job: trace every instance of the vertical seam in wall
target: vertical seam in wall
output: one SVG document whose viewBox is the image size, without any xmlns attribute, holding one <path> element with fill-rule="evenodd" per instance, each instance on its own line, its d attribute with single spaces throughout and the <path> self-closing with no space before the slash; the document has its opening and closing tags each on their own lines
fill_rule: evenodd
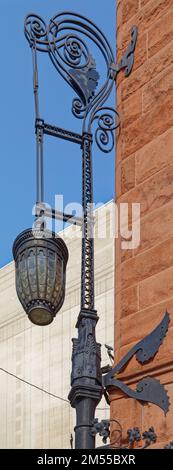
<svg viewBox="0 0 173 470">
<path fill-rule="evenodd" d="M 136 153 L 134 156 L 134 180 L 135 186 L 133 187 L 136 187 Z"/>
<path fill-rule="evenodd" d="M 137 160 L 136 155 L 136 151 L 134 155 L 135 163 L 135 188 L 137 184 L 136 185 L 137 182 L 137 180 L 136 175 L 137 177 L 136 172 L 137 174 L 136 170 Z"/>
<path fill-rule="evenodd" d="M 144 105 L 143 103 L 144 99 L 143 101 L 144 95 L 144 87 L 142 87 L 142 117 L 144 114 Z"/>
<path fill-rule="evenodd" d="M 137 288 L 137 300 L 138 312 L 140 308 L 139 309 L 140 298 L 139 300 L 140 292 L 139 291 L 140 283 L 138 283 Z"/>
<path fill-rule="evenodd" d="M 149 41 L 148 35 L 149 37 L 148 33 L 148 29 L 146 32 L 146 45 L 147 59 L 148 61 L 149 57 L 148 44 L 148 39 Z"/>
</svg>

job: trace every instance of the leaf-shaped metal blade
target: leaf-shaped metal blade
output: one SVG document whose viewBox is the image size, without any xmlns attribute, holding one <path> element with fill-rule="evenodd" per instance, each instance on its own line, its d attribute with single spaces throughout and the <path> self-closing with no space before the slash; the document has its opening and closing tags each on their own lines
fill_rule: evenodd
<svg viewBox="0 0 173 470">
<path fill-rule="evenodd" d="M 153 358 L 159 349 L 161 345 L 168 330 L 170 320 L 170 316 L 166 311 L 166 313 L 163 319 L 159 325 L 147 336 L 136 346 L 138 346 L 138 350 L 136 354 L 136 357 L 139 362 L 143 364 Z"/>
<path fill-rule="evenodd" d="M 71 85 L 73 88 L 77 93 L 81 99 L 83 103 L 84 104 L 88 104 L 92 97 L 94 96 L 96 88 L 98 84 L 100 76 L 96 69 L 96 65 L 94 60 L 90 54 L 88 65 L 80 69 L 70 69 L 69 71 L 71 79 L 70 81 Z"/>
<path fill-rule="evenodd" d="M 170 315 L 166 312 L 163 319 L 157 327 L 148 335 L 142 340 L 132 347 L 127 353 L 112 370 L 107 373 L 103 378 L 103 382 L 105 387 L 111 385 L 112 379 L 115 374 L 119 374 L 127 365 L 131 358 L 135 355 L 139 362 L 143 364 L 153 358 L 157 352 L 165 337 L 168 330 L 170 319 Z"/>
<path fill-rule="evenodd" d="M 152 403 L 160 407 L 165 413 L 166 414 L 169 410 L 169 408 L 170 404 L 168 395 L 166 390 L 159 380 L 150 377 L 146 377 L 140 381 L 137 385 L 136 390 L 137 394 L 136 395 L 136 399 Z"/>
<path fill-rule="evenodd" d="M 168 395 L 166 390 L 159 380 L 149 377 L 144 377 L 137 385 L 136 390 L 134 390 L 129 387 L 121 381 L 116 379 L 112 379 L 108 385 L 121 390 L 125 394 L 129 397 L 140 401 L 152 403 L 160 407 L 166 414 L 169 410 L 170 403 Z"/>
<path fill-rule="evenodd" d="M 120 61 L 116 67 L 117 74 L 121 69 L 124 69 L 125 76 L 128 77 L 130 74 L 132 70 L 134 62 L 134 53 L 136 46 L 137 39 L 138 33 L 138 28 L 135 26 L 133 26 L 131 30 L 131 41 L 124 53 L 124 54 Z"/>
</svg>

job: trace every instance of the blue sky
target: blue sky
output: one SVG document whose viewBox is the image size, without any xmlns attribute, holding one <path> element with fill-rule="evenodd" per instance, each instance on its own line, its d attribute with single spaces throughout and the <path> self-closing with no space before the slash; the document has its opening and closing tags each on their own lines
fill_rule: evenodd
<svg viewBox="0 0 173 470">
<path fill-rule="evenodd" d="M 31 52 L 23 33 L 24 16 L 31 12 L 35 12 L 44 18 L 46 22 L 56 13 L 65 10 L 70 10 L 85 15 L 94 21 L 103 30 L 115 51 L 115 0 L 109 0 L 105 2 L 98 0 L 87 0 L 83 1 L 75 0 L 0 0 L 1 16 L 1 75 L 0 98 L 1 107 L 0 120 L 1 141 L 0 200 L 1 227 L 0 234 L 0 268 L 12 260 L 11 248 L 15 237 L 23 230 L 31 226 L 33 222 L 32 209 L 35 202 L 35 162 L 34 105 L 32 85 L 32 71 Z M 63 194 L 65 204 L 76 201 L 81 203 L 81 151 L 79 146 L 52 138 L 45 138 L 45 201 L 53 206 L 55 194 Z M 45 54 L 40 54 L 40 94 L 41 114 L 45 121 L 74 131 L 81 132 L 81 121 L 76 119 L 71 112 L 71 102 L 75 94 L 56 72 Z M 94 144 L 94 201 L 104 203 L 114 196 L 114 151 L 107 155 L 101 153 Z M 110 105 L 114 106 L 114 95 L 112 95 Z"/>
</svg>

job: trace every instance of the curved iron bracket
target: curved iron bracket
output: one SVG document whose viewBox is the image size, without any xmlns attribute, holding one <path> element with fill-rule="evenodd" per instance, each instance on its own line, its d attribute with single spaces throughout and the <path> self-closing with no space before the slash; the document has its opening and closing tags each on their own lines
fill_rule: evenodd
<svg viewBox="0 0 173 470">
<path fill-rule="evenodd" d="M 124 73 L 127 78 L 130 74 L 132 70 L 134 63 L 134 54 L 136 46 L 138 33 L 138 28 L 135 26 L 133 26 L 131 30 L 131 41 L 124 53 L 123 57 L 122 58 L 117 65 L 113 64 L 112 65 L 112 70 L 116 72 L 116 76 L 122 69 L 124 69 Z"/>
<path fill-rule="evenodd" d="M 159 381 L 155 379 L 150 377 L 146 377 L 141 380 L 137 385 L 136 390 L 133 390 L 121 381 L 116 378 L 114 378 L 115 374 L 119 374 L 127 365 L 131 358 L 135 355 L 138 361 L 143 364 L 154 358 L 155 355 L 158 351 L 165 337 L 169 327 L 170 315 L 166 312 L 163 319 L 157 327 L 148 335 L 142 340 L 135 345 L 121 360 L 113 369 L 103 376 L 103 384 L 105 389 L 107 390 L 111 387 L 115 387 L 123 391 L 126 395 L 130 397 L 141 401 L 153 403 L 161 408 L 166 413 L 168 412 L 170 403 L 167 394 L 167 392 L 164 387 Z"/>
<path fill-rule="evenodd" d="M 94 121 L 97 120 L 98 126 L 95 132 L 95 137 L 97 145 L 104 153 L 108 153 L 113 149 L 115 141 L 114 132 L 120 125 L 120 115 L 112 108 L 103 106 L 108 99 L 112 91 L 117 74 L 120 70 L 125 69 L 125 76 L 128 76 L 132 71 L 134 60 L 134 54 L 137 38 L 137 27 L 133 26 L 131 33 L 131 41 L 118 65 L 116 65 L 112 48 L 104 34 L 91 20 L 79 14 L 66 11 L 57 14 L 46 24 L 44 20 L 39 16 L 33 13 L 28 15 L 25 19 L 24 30 L 26 38 L 31 48 L 33 56 L 34 75 L 34 88 L 36 107 L 36 119 L 40 120 L 39 112 L 37 55 L 37 51 L 43 52 L 47 52 L 55 68 L 64 79 L 73 89 L 77 95 L 72 102 L 72 112 L 75 117 L 83 121 L 82 134 L 86 132 L 91 134 L 91 128 Z M 48 124 L 49 130 L 49 134 L 61 138 L 67 138 L 70 134 L 70 141 L 74 138 L 74 142 L 79 142 L 72 133 L 56 127 L 56 134 L 54 131 L 55 127 Z M 100 75 L 97 69 L 100 62 L 98 59 L 97 64 L 93 56 L 90 52 L 90 44 L 96 47 L 105 66 L 102 72 L 103 83 L 100 83 Z"/>
</svg>

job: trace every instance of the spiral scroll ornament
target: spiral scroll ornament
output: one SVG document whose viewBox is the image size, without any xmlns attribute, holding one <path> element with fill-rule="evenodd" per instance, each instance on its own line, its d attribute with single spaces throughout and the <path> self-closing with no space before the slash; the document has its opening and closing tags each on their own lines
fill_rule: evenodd
<svg viewBox="0 0 173 470">
<path fill-rule="evenodd" d="M 47 30 L 47 26 L 43 19 L 39 16 L 34 14 L 30 14 L 25 18 L 24 29 L 25 35 L 31 47 L 32 47 L 35 43 L 38 50 L 47 52 L 48 48 Z"/>
<path fill-rule="evenodd" d="M 108 107 L 103 107 L 105 108 L 100 108 L 96 113 L 93 118 L 92 121 L 97 120 L 98 127 L 97 128 L 95 132 L 95 138 L 97 145 L 102 152 L 107 153 L 111 152 L 114 146 L 115 140 L 114 132 L 120 125 L 120 116 L 118 112 L 112 108 Z"/>
<path fill-rule="evenodd" d="M 84 119 L 84 116 L 86 111 L 86 107 L 83 103 L 81 99 L 76 97 L 76 98 L 73 99 L 72 106 L 72 112 L 75 117 L 79 119 Z"/>
<path fill-rule="evenodd" d="M 35 14 L 29 14 L 25 20 L 25 35 L 31 47 L 35 46 L 35 50 L 47 52 L 55 68 L 65 80 L 74 90 L 77 95 L 74 99 L 72 105 L 72 111 L 74 116 L 84 120 L 83 130 L 88 132 L 88 123 L 93 110 L 102 106 L 110 93 L 112 88 L 112 63 L 114 63 L 114 55 L 110 45 L 102 31 L 90 20 L 81 15 L 67 11 L 59 13 L 52 17 L 47 25 L 41 17 Z M 101 85 L 98 87 L 100 77 L 96 67 L 96 63 L 90 52 L 90 45 L 94 45 L 97 49 L 100 55 L 100 59 L 104 59 L 105 67 L 105 78 Z M 102 136 L 103 145 L 105 137 Z"/>
<path fill-rule="evenodd" d="M 87 66 L 88 65 L 89 57 L 89 52 L 87 47 L 84 41 L 76 35 L 68 35 L 65 40 L 64 45 L 63 51 L 65 60 L 68 65 L 77 68 L 75 67 L 80 67 L 80 69 Z"/>
</svg>

